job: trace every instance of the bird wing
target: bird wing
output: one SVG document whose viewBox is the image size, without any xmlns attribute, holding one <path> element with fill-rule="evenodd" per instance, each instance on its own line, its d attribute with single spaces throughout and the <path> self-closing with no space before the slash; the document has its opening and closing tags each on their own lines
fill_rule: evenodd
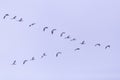
<svg viewBox="0 0 120 80">
<path fill-rule="evenodd" d="M 44 27 L 43 30 L 44 31 L 49 27 Z"/>
<path fill-rule="evenodd" d="M 57 58 L 59 54 L 62 54 L 62 52 L 57 52 L 56 55 Z"/>
<path fill-rule="evenodd" d="M 95 44 L 95 46 L 100 46 L 99 42 L 98 44 Z"/>
<path fill-rule="evenodd" d="M 17 21 L 22 22 L 24 20 L 21 18 Z"/>
<path fill-rule="evenodd" d="M 8 14 L 4 14 L 6 15 L 3 17 L 3 19 L 7 18 L 5 17 L 10 15 Z"/>
<path fill-rule="evenodd" d="M 62 35 L 66 33 L 64 32 L 63 31 L 60 35 L 60 37 L 64 36 Z"/>
<path fill-rule="evenodd" d="M 56 29 L 54 29 L 50 32 L 53 34 Z"/>
<path fill-rule="evenodd" d="M 11 64 L 14 65 L 15 65 L 16 61 L 16 60 Z"/>
<path fill-rule="evenodd" d="M 69 41 L 75 41 L 77 39 L 73 38 L 73 39 Z"/>
<path fill-rule="evenodd" d="M 33 23 L 30 25 L 35 25 L 37 23 Z"/>
<path fill-rule="evenodd" d="M 15 16 L 11 19 L 14 19 L 18 16 Z"/>
<path fill-rule="evenodd" d="M 65 39 L 69 39 L 70 38 L 70 34 L 69 36 L 65 37 Z"/>
<path fill-rule="evenodd" d="M 76 48 L 75 51 L 80 50 L 80 48 Z"/>
<path fill-rule="evenodd" d="M 43 56 L 46 56 L 45 52 L 44 54 L 43 52 Z"/>
<path fill-rule="evenodd" d="M 26 60 L 24 60 L 23 63 L 24 64 L 28 61 Z"/>
<path fill-rule="evenodd" d="M 81 44 L 85 44 L 85 41 L 82 41 Z"/>
<path fill-rule="evenodd" d="M 109 47 L 110 49 L 110 45 L 108 45 L 104 48 L 107 49 Z"/>
</svg>

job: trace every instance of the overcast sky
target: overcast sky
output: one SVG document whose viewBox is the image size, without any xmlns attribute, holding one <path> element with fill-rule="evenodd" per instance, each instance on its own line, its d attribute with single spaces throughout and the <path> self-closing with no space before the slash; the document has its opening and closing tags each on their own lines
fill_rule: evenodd
<svg viewBox="0 0 120 80">
<path fill-rule="evenodd" d="M 120 40 L 119 36 L 120 32 L 120 0 L 1 0 L 0 3 L 0 80 L 81 80 L 120 80 L 120 49 L 119 51 Z M 63 52 L 57 58 L 56 56 L 56 52 Z M 51 29 L 57 29 L 52 36 Z M 46 52 L 46 56 L 41 59 L 42 54 Z M 66 39 L 64 38 L 70 34 L 70 39 Z M 16 65 L 11 65 L 15 59 L 16 61 Z M 98 43 L 102 45 L 95 47 L 94 45 Z M 61 38 L 60 35 L 63 31 L 65 33 Z M 106 45 L 110 45 L 110 48 L 105 49 Z M 2 18 L 6 15 L 4 14 L 10 14 L 4 19 Z M 44 33 L 43 29 L 44 27 L 48 27 Z M 79 44 L 83 41 L 85 41 L 85 45 Z M 22 64 L 24 60 L 28 60 L 24 65 Z M 31 61 L 30 59 L 34 56 L 35 60 Z M 76 41 L 69 41 L 74 38 L 76 38 Z M 30 27 L 28 26 L 33 23 L 36 24 Z M 19 21 L 22 17 L 23 21 L 19 23 Z M 81 49 L 77 51 L 73 51 L 77 48 Z M 17 16 L 16 19 L 11 19 L 15 16 Z"/>
</svg>

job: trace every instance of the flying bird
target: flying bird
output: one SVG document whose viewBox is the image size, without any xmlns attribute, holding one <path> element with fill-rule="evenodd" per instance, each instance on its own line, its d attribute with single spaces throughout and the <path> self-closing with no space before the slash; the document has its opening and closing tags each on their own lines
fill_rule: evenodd
<svg viewBox="0 0 120 80">
<path fill-rule="evenodd" d="M 66 32 L 62 32 L 60 35 L 61 38 L 65 33 Z"/>
<path fill-rule="evenodd" d="M 40 57 L 43 58 L 45 56 L 47 56 L 44 52 L 43 55 Z"/>
<path fill-rule="evenodd" d="M 69 34 L 66 38 L 65 36 L 65 39 L 69 39 L 70 37 L 70 36 Z"/>
<path fill-rule="evenodd" d="M 85 43 L 85 41 L 83 41 L 79 44 L 84 45 Z"/>
<path fill-rule="evenodd" d="M 80 50 L 80 48 L 76 48 L 76 49 L 73 50 L 76 51 Z"/>
<path fill-rule="evenodd" d="M 8 15 L 9 17 L 9 14 L 5 14 L 3 18 L 4 20 Z"/>
<path fill-rule="evenodd" d="M 32 57 L 31 60 L 35 60 L 35 57 Z"/>
<path fill-rule="evenodd" d="M 56 55 L 57 58 L 59 55 L 60 54 L 62 54 L 62 52 L 57 52 Z"/>
<path fill-rule="evenodd" d="M 23 63 L 24 64 L 29 60 L 24 60 Z"/>
<path fill-rule="evenodd" d="M 77 39 L 74 38 L 69 41 L 75 41 Z"/>
<path fill-rule="evenodd" d="M 28 26 L 30 27 L 36 24 L 37 23 L 33 23 Z"/>
<path fill-rule="evenodd" d="M 102 44 L 99 43 L 95 44 L 95 46 L 102 46 L 100 45 Z"/>
<path fill-rule="evenodd" d="M 22 22 L 24 20 L 21 18 L 17 21 Z"/>
<path fill-rule="evenodd" d="M 14 60 L 14 63 L 13 61 L 12 65 L 16 65 L 16 60 Z"/>
<path fill-rule="evenodd" d="M 47 28 L 48 30 L 48 27 L 44 27 L 43 30 L 44 32 Z"/>
<path fill-rule="evenodd" d="M 110 45 L 107 45 L 105 48 L 105 49 L 110 48 Z"/>
<path fill-rule="evenodd" d="M 11 18 L 13 20 L 14 18 L 15 20 L 17 16 L 13 16 L 15 17 Z"/>
<path fill-rule="evenodd" d="M 56 29 L 52 29 L 51 34 L 55 33 L 53 32 L 56 31 Z"/>
</svg>

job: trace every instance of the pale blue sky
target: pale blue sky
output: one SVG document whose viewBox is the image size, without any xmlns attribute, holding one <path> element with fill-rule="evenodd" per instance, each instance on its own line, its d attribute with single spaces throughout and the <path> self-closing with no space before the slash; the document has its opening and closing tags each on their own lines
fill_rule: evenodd
<svg viewBox="0 0 120 80">
<path fill-rule="evenodd" d="M 119 0 L 1 0 L 0 3 L 0 49 L 1 47 L 0 54 L 0 80 L 81 80 L 120 80 L 120 54 L 119 48 L 120 40 L 119 36 L 120 32 L 120 2 Z M 33 55 L 36 60 L 34 61 L 28 61 L 24 66 L 22 63 L 24 59 L 30 60 Z M 73 38 L 78 39 L 72 43 L 68 38 L 68 40 L 63 38 L 69 35 Z M 55 56 L 56 52 L 60 51 L 63 53 L 57 59 Z M 42 59 L 39 57 L 45 52 L 48 55 Z M 111 48 L 106 50 L 103 48 L 107 45 L 111 44 Z M 63 37 L 59 37 L 60 33 L 64 31 L 66 33 Z M 86 41 L 86 45 L 80 45 L 80 42 L 84 40 Z M 46 26 L 50 27 L 44 32 L 41 30 Z M 53 35 L 49 32 L 53 29 L 57 29 Z M 14 60 L 18 61 L 15 66 L 11 65 Z M 3 16 L 8 13 L 10 15 L 3 20 Z M 101 43 L 100 47 L 93 46 L 97 43 Z M 33 27 L 28 27 L 31 23 L 36 23 Z M 73 50 L 78 47 L 80 47 L 80 51 L 75 51 Z M 18 16 L 14 21 L 10 19 L 15 16 Z M 23 22 L 18 22 L 19 18 L 23 18 Z"/>
</svg>

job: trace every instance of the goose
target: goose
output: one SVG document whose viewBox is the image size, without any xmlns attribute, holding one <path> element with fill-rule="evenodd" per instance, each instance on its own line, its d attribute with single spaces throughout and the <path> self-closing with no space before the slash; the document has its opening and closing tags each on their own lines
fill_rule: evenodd
<svg viewBox="0 0 120 80">
<path fill-rule="evenodd" d="M 102 44 L 99 43 L 95 44 L 95 46 L 102 46 L 100 45 Z"/>
<path fill-rule="evenodd" d="M 40 57 L 43 58 L 45 56 L 47 56 L 44 52 L 43 55 Z"/>
<path fill-rule="evenodd" d="M 22 22 L 24 20 L 21 18 L 17 21 Z"/>
<path fill-rule="evenodd" d="M 47 28 L 48 30 L 48 27 L 44 27 L 43 30 L 44 32 Z"/>
<path fill-rule="evenodd" d="M 2 18 L 4 19 L 8 16 L 10 15 L 8 14 L 4 14 L 6 15 Z"/>
<path fill-rule="evenodd" d="M 85 41 L 83 41 L 79 44 L 84 45 L 85 43 Z"/>
<path fill-rule="evenodd" d="M 69 39 L 70 37 L 70 36 L 69 34 L 66 38 L 65 36 L 65 39 Z"/>
<path fill-rule="evenodd" d="M 15 20 L 17 16 L 13 16 L 15 17 L 11 18 L 13 20 L 14 18 Z"/>
<path fill-rule="evenodd" d="M 57 52 L 56 55 L 57 58 L 59 54 L 62 54 L 62 52 Z"/>
<path fill-rule="evenodd" d="M 14 60 L 14 63 L 13 61 L 12 65 L 16 65 L 16 60 Z"/>
<path fill-rule="evenodd" d="M 23 63 L 24 64 L 29 60 L 24 60 Z"/>
<path fill-rule="evenodd" d="M 105 45 L 105 49 L 110 48 L 110 45 L 107 45 L 106 47 Z"/>
<path fill-rule="evenodd" d="M 52 29 L 51 34 L 55 33 L 53 32 L 56 31 L 56 29 Z"/>
<path fill-rule="evenodd" d="M 62 32 L 60 35 L 61 38 L 65 33 L 66 32 Z"/>
<path fill-rule="evenodd" d="M 30 27 L 36 24 L 37 23 L 33 23 L 28 26 Z"/>
<path fill-rule="evenodd" d="M 35 57 L 32 57 L 31 60 L 35 60 Z"/>
<path fill-rule="evenodd" d="M 80 48 L 77 48 L 73 51 L 77 51 L 81 49 Z"/>
<path fill-rule="evenodd" d="M 77 39 L 74 38 L 69 41 L 75 41 Z"/>
</svg>

